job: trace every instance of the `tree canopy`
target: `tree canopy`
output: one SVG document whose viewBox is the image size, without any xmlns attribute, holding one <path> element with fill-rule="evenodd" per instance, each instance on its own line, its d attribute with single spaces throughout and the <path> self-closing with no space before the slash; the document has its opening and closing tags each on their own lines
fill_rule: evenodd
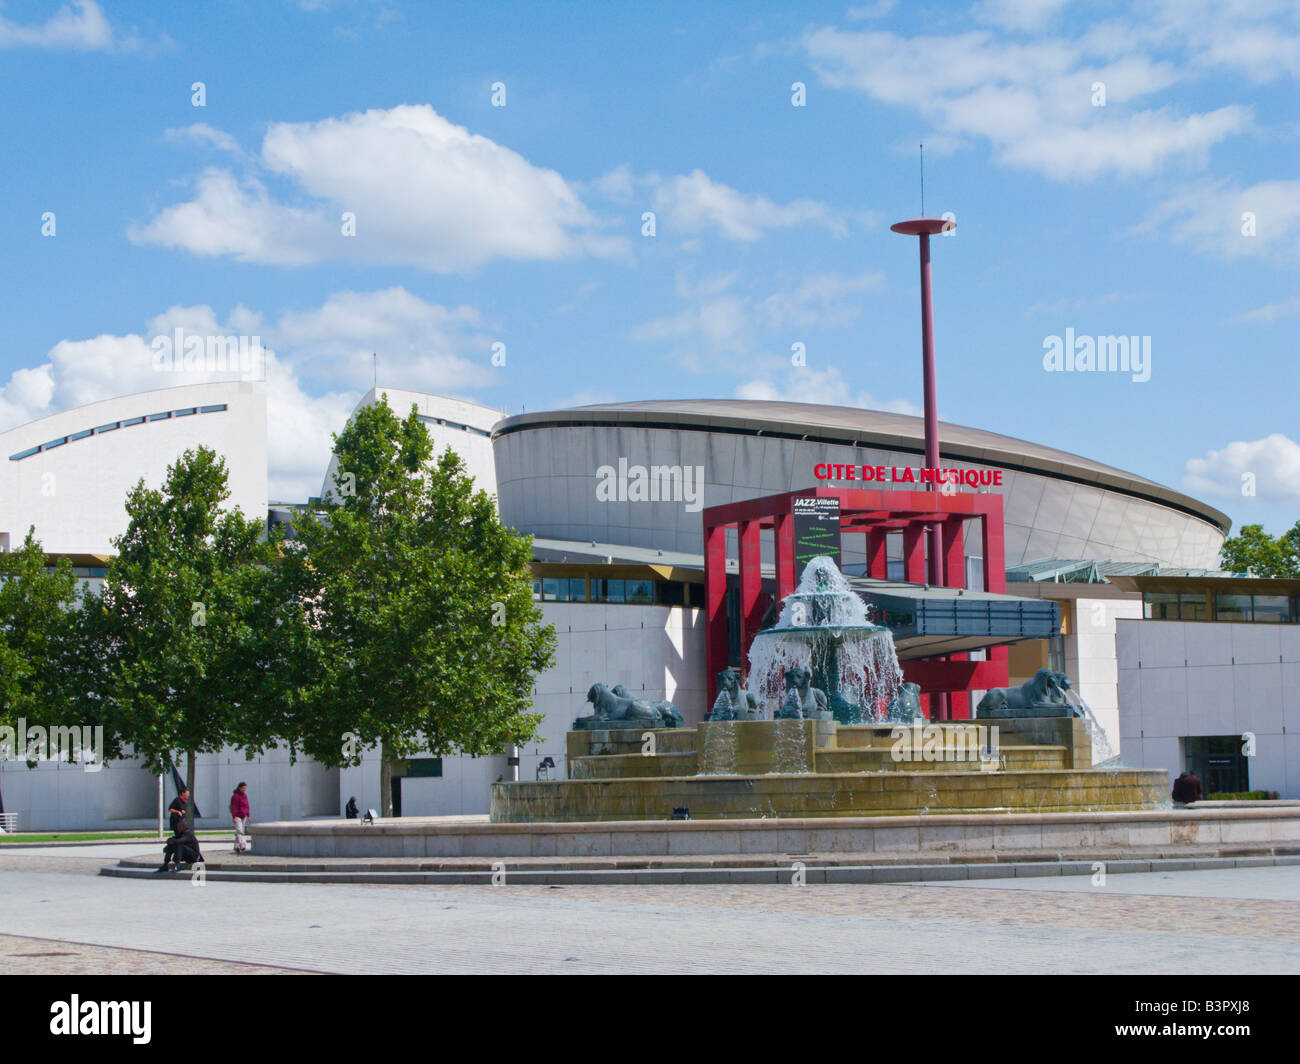
<svg viewBox="0 0 1300 1064">
<path fill-rule="evenodd" d="M 295 557 L 301 598 L 310 603 L 309 628 L 318 675 L 293 729 L 304 752 L 327 764 L 354 764 L 365 747 L 382 750 L 382 802 L 387 813 L 392 799 L 386 779 L 393 759 L 418 753 L 488 755 L 536 737 L 542 716 L 530 712 L 534 677 L 553 663 L 555 638 L 531 592 L 531 539 L 501 524 L 492 497 L 475 487 L 460 458 L 449 449 L 435 459 L 433 444 L 415 412 L 400 420 L 384 400 L 359 410 L 335 441 L 338 473 L 321 513 L 304 516 L 287 551 Z"/>
<path fill-rule="evenodd" d="M 283 731 L 282 676 L 272 667 L 283 654 L 282 620 L 294 614 L 274 597 L 276 541 L 263 538 L 264 522 L 221 507 L 229 496 L 224 461 L 208 448 L 186 451 L 168 470 L 161 491 L 139 482 L 127 496 L 128 529 L 113 542 L 119 554 L 111 562 L 101 591 L 87 594 L 84 611 L 85 698 L 104 720 L 106 756 L 139 755 L 151 772 L 161 772 L 182 751 L 189 756 L 187 782 L 193 787 L 195 754 L 238 745 L 250 758 L 262 752 Z"/>
<path fill-rule="evenodd" d="M 1235 573 L 1248 574 L 1258 577 L 1300 578 L 1300 520 L 1291 529 L 1276 538 L 1266 532 L 1261 524 L 1244 525 L 1237 536 L 1226 539 L 1221 550 L 1221 563 L 1224 568 Z"/>
</svg>

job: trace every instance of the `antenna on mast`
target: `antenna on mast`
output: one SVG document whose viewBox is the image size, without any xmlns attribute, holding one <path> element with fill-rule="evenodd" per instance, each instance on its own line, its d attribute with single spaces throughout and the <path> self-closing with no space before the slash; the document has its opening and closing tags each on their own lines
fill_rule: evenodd
<svg viewBox="0 0 1300 1064">
<path fill-rule="evenodd" d="M 924 166 L 923 143 L 919 145 L 920 165 L 920 181 L 921 203 L 921 216 L 925 217 L 924 204 Z"/>
<path fill-rule="evenodd" d="M 377 390 L 377 353 L 372 352 L 373 368 L 374 377 L 373 380 L 374 386 Z"/>
</svg>

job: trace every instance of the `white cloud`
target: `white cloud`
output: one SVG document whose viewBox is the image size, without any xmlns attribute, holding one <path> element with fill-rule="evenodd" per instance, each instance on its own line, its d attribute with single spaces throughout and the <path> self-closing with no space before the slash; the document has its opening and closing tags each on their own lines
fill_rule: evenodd
<svg viewBox="0 0 1300 1064">
<path fill-rule="evenodd" d="M 1267 323 L 1293 316 L 1300 313 L 1300 296 L 1277 303 L 1268 304 L 1236 316 L 1231 320 L 1235 322 L 1263 322 Z"/>
<path fill-rule="evenodd" d="M 114 45 L 114 34 L 111 26 L 95 0 L 74 0 L 71 5 L 62 7 L 46 21 L 38 25 L 20 25 L 0 16 L 0 48 L 25 47 L 87 51 L 110 50 Z"/>
<path fill-rule="evenodd" d="M 1300 499 L 1300 444 L 1279 432 L 1253 441 L 1235 441 L 1220 450 L 1212 450 L 1203 458 L 1190 459 L 1186 463 L 1182 484 L 1188 492 L 1242 498 L 1244 475 L 1252 474 L 1257 498 L 1292 503 Z"/>
<path fill-rule="evenodd" d="M 735 397 L 740 399 L 796 402 L 844 406 L 921 416 L 922 410 L 906 398 L 881 399 L 861 390 L 856 391 L 846 382 L 838 369 L 832 366 L 822 370 L 809 367 L 790 367 L 779 373 L 768 374 L 742 383 L 735 389 Z"/>
<path fill-rule="evenodd" d="M 601 224 L 557 171 L 532 165 L 518 153 L 446 120 L 427 105 L 406 105 L 306 123 L 272 124 L 261 147 L 260 164 L 294 190 L 294 203 L 273 198 L 262 178 L 241 181 L 226 170 L 208 170 L 199 176 L 192 200 L 163 209 L 149 223 L 130 228 L 132 240 L 186 249 L 203 256 L 229 255 L 244 261 L 296 265 L 344 258 L 380 264 L 412 265 L 437 272 L 468 272 L 497 259 L 547 261 L 622 254 L 624 241 L 601 232 Z M 344 212 L 355 216 L 355 235 L 344 235 Z"/>
<path fill-rule="evenodd" d="M 666 216 L 670 232 L 691 234 L 713 229 L 730 239 L 745 242 L 754 242 L 771 230 L 811 225 L 823 228 L 838 238 L 848 234 L 847 220 L 816 201 L 802 199 L 779 205 L 759 195 L 746 194 L 712 179 L 698 168 L 688 175 L 672 177 L 659 184 L 654 195 L 654 208 Z"/>
<path fill-rule="evenodd" d="M 980 19 L 1011 30 L 1030 30 L 1040 28 L 1057 16 L 1070 0 L 984 0 L 973 7 L 973 13 Z"/>
<path fill-rule="evenodd" d="M 71 0 L 70 4 L 61 7 L 43 23 L 23 25 L 0 16 L 0 50 L 15 48 L 32 48 L 56 51 L 104 52 L 135 52 L 146 44 L 134 33 L 124 34 L 115 30 L 95 0 Z M 158 44 L 171 44 L 165 35 Z"/>
<path fill-rule="evenodd" d="M 165 131 L 165 137 L 172 141 L 202 145 L 239 156 L 243 155 L 242 149 L 234 137 L 205 123 L 195 123 L 184 127 L 170 128 Z"/>
<path fill-rule="evenodd" d="M 990 143 L 997 161 L 1060 181 L 1089 181 L 1103 175 L 1140 176 L 1152 174 L 1172 160 L 1202 164 L 1212 146 L 1251 127 L 1250 109 L 1232 104 L 1204 113 L 1182 114 L 1168 108 L 1136 110 L 1138 101 L 1173 85 L 1186 75 L 1177 64 L 1137 54 L 1121 34 L 1076 40 L 1038 36 L 1020 42 L 982 31 L 910 37 L 884 31 L 851 32 L 825 27 L 809 31 L 803 38 L 803 49 L 825 85 L 860 91 L 877 100 L 917 110 L 932 124 L 934 133 L 952 143 L 976 137 Z M 1046 14 L 1046 5 L 998 4 L 1006 18 L 1021 10 L 1026 25 L 1035 25 L 1032 8 Z M 1092 85 L 1105 84 L 1107 106 L 1093 106 Z"/>
<path fill-rule="evenodd" d="M 793 325 L 808 327 L 835 327 L 849 325 L 858 318 L 862 308 L 851 301 L 851 296 L 863 292 L 880 290 L 885 282 L 883 272 L 875 271 L 852 276 L 826 274 L 810 277 L 792 291 L 774 293 L 762 301 L 761 308 L 768 321 L 774 327 Z"/>
<path fill-rule="evenodd" d="M 317 494 L 331 446 L 330 433 L 340 431 L 350 410 L 372 381 L 371 351 L 380 352 L 380 379 L 401 380 L 404 387 L 454 395 L 491 383 L 489 344 L 477 311 L 469 307 L 447 308 L 426 302 L 401 287 L 373 292 L 338 292 L 317 308 L 285 313 L 272 323 L 248 307 L 236 306 L 223 322 L 209 305 L 173 306 L 152 319 L 141 332 L 58 342 L 43 365 L 17 371 L 0 386 L 0 430 L 96 400 L 183 384 L 238 378 L 238 373 L 205 370 L 166 374 L 154 369 L 153 339 L 181 329 L 188 336 L 256 336 L 269 352 L 264 364 L 268 384 L 269 484 L 272 498 L 294 500 Z"/>
<path fill-rule="evenodd" d="M 1188 188 L 1161 203 L 1138 228 L 1140 232 L 1158 230 L 1175 242 L 1220 255 L 1227 259 L 1275 254 L 1294 257 L 1300 233 L 1300 180 L 1267 181 L 1243 189 L 1221 181 Z"/>
</svg>

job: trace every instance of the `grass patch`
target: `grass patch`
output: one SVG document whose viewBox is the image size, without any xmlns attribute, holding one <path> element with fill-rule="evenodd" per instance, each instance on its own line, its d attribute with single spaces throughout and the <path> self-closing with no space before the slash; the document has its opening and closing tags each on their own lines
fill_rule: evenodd
<svg viewBox="0 0 1300 1064">
<path fill-rule="evenodd" d="M 25 843 L 62 842 L 124 841 L 148 840 L 157 841 L 158 836 L 155 830 L 144 832 L 96 832 L 20 833 L 0 835 L 0 848 L 7 844 Z M 201 830 L 195 833 L 199 837 L 224 835 L 228 832 L 216 830 Z"/>
</svg>

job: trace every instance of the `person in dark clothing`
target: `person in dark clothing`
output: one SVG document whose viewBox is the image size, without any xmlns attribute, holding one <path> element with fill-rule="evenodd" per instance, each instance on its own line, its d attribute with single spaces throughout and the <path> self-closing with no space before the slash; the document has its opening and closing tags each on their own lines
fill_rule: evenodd
<svg viewBox="0 0 1300 1064">
<path fill-rule="evenodd" d="M 1192 771 L 1185 771 L 1175 780 L 1171 794 L 1173 801 L 1184 804 L 1200 801 L 1203 795 L 1203 786 L 1201 781 Z"/>
<path fill-rule="evenodd" d="M 166 872 L 174 865 L 178 871 L 182 865 L 190 865 L 203 861 L 199 843 L 192 828 L 185 819 L 180 819 L 175 826 L 173 836 L 167 840 L 164 850 L 164 858 L 162 866 L 156 871 L 160 874 Z"/>
<path fill-rule="evenodd" d="M 187 788 L 182 790 L 169 806 L 169 824 L 174 836 L 177 832 L 178 825 L 187 819 L 189 803 L 190 792 Z"/>
<path fill-rule="evenodd" d="M 360 816 L 355 796 L 351 796 L 348 801 L 345 808 L 345 817 L 348 819 L 356 819 Z"/>
</svg>

